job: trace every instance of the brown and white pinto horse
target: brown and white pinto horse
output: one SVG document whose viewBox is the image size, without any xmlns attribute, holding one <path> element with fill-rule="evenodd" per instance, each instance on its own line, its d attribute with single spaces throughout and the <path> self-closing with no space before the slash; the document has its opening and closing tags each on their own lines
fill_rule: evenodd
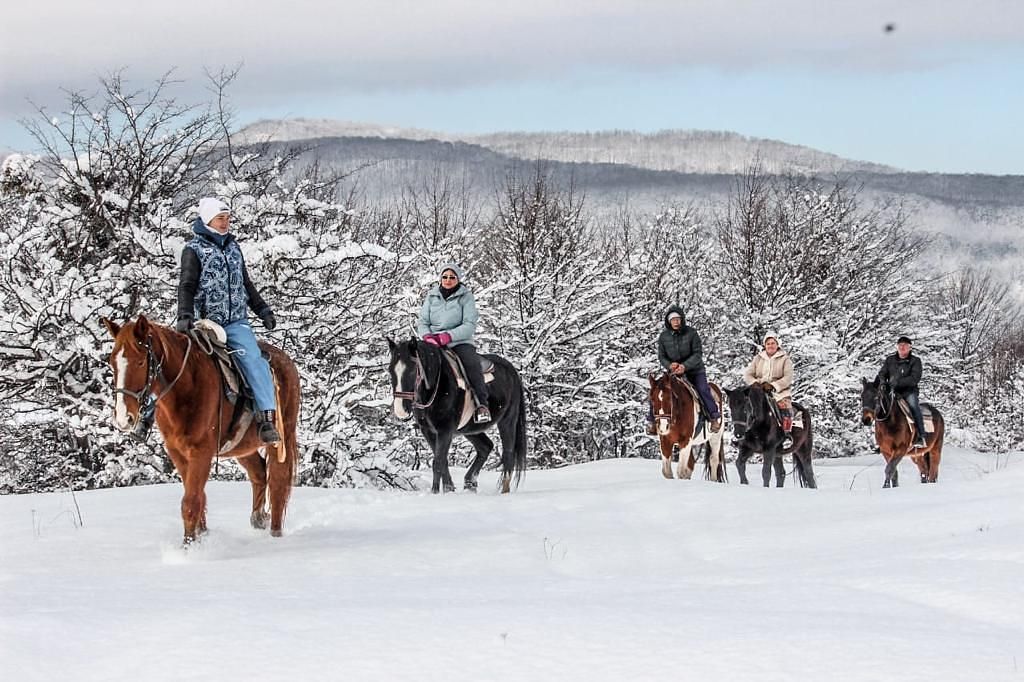
<svg viewBox="0 0 1024 682">
<path fill-rule="evenodd" d="M 723 444 L 723 427 L 716 432 L 711 432 L 709 423 L 697 430 L 699 405 L 683 381 L 666 373 L 659 378 L 649 375 L 650 390 L 649 395 L 654 415 L 662 457 L 662 473 L 665 478 L 673 478 L 671 460 L 674 446 L 679 448 L 677 474 L 680 479 L 690 479 L 696 462 L 692 447 L 708 445 L 704 470 L 705 478 L 718 482 L 724 482 L 726 478 Z M 721 411 L 722 397 L 720 388 L 715 383 L 709 383 L 713 395 Z"/>
<path fill-rule="evenodd" d="M 921 483 L 936 483 L 944 438 L 944 419 L 935 406 L 921 402 L 922 409 L 928 407 L 934 427 L 934 433 L 925 434 L 926 447 L 922 448 L 912 448 L 916 429 L 898 404 L 893 391 L 887 383 L 879 384 L 878 380 L 870 381 L 862 378 L 862 423 L 867 426 L 874 424 L 875 440 L 886 462 L 884 488 L 898 487 L 898 465 L 903 456 L 909 456 L 919 469 Z"/>
<path fill-rule="evenodd" d="M 114 396 L 114 424 L 120 431 L 131 432 L 139 423 L 140 410 L 155 405 L 156 423 L 163 437 L 166 450 L 184 484 L 181 512 L 184 528 L 184 544 L 188 545 L 206 530 L 206 500 L 205 488 L 215 456 L 236 458 L 249 475 L 253 493 L 250 521 L 254 528 L 266 528 L 268 516 L 265 510 L 269 486 L 270 527 L 272 536 L 280 536 L 295 473 L 298 454 L 296 430 L 300 399 L 299 375 L 295 364 L 282 350 L 261 342 L 260 347 L 269 354 L 277 399 L 278 429 L 283 441 L 273 444 L 262 444 L 254 421 L 241 422 L 248 426 L 244 434 L 227 433 L 232 415 L 231 404 L 224 408 L 221 378 L 212 358 L 199 350 L 190 337 L 152 322 L 140 314 L 136 321 L 119 325 L 105 318 L 100 318 L 115 341 L 110 361 L 113 372 Z M 266 460 L 259 453 L 265 448 Z"/>
</svg>

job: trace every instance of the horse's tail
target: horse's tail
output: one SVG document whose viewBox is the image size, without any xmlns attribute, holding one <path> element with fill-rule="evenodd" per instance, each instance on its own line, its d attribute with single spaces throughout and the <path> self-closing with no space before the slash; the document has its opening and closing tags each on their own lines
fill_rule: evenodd
<svg viewBox="0 0 1024 682">
<path fill-rule="evenodd" d="M 514 479 L 513 484 L 517 488 L 527 466 L 527 430 L 525 389 L 517 373 L 519 388 L 519 401 L 517 419 L 515 428 L 514 449 Z"/>
<path fill-rule="evenodd" d="M 794 466 L 798 474 L 798 479 L 801 487 L 817 488 L 812 466 L 813 454 L 813 433 L 809 411 L 805 408 L 801 407 L 804 432 L 804 438 L 803 442 L 794 446 L 793 451 L 793 458 Z M 800 453 L 806 453 L 806 460 Z"/>
</svg>

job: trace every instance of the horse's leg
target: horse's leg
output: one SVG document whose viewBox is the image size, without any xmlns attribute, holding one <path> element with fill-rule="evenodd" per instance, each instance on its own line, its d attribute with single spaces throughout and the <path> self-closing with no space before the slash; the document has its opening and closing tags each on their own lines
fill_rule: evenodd
<svg viewBox="0 0 1024 682">
<path fill-rule="evenodd" d="M 935 436 L 936 440 L 929 452 L 928 473 L 929 471 L 927 482 L 932 483 L 937 482 L 939 464 L 941 460 L 942 444 L 941 436 L 937 433 Z"/>
<path fill-rule="evenodd" d="M 266 529 L 269 516 L 266 509 L 267 483 L 267 466 L 265 461 L 258 452 L 237 458 L 238 463 L 246 470 L 252 487 L 252 507 L 250 521 L 253 528 L 260 529 Z"/>
<path fill-rule="evenodd" d="M 712 435 L 708 442 L 707 465 L 710 480 L 717 482 L 721 482 L 725 479 L 724 472 L 724 451 L 723 440 L 720 433 Z"/>
<path fill-rule="evenodd" d="M 693 442 L 679 448 L 679 459 L 677 467 L 677 476 L 681 479 L 690 479 L 694 468 Z"/>
<path fill-rule="evenodd" d="M 662 472 L 664 477 L 668 479 L 674 479 L 671 464 L 673 447 L 674 447 L 673 443 L 663 436 L 658 439 L 662 457 Z"/>
<path fill-rule="evenodd" d="M 184 537 L 183 544 L 187 546 L 196 540 L 197 532 L 202 530 L 202 518 L 205 513 L 205 493 L 204 489 L 210 473 L 212 458 L 208 456 L 193 457 L 187 468 L 187 473 L 184 483 L 185 490 L 181 503 L 181 512 L 184 529 Z"/>
<path fill-rule="evenodd" d="M 478 487 L 477 479 L 480 471 L 486 462 L 493 449 L 493 442 L 483 433 L 466 435 L 467 440 L 473 445 L 476 455 L 464 477 L 464 489 L 476 492 Z M 511 459 L 511 444 L 507 443 L 507 440 L 502 433 L 503 453 L 503 460 L 505 453 L 509 453 L 509 459 Z"/>
<path fill-rule="evenodd" d="M 773 463 L 776 479 L 776 487 L 780 488 L 784 487 L 786 475 L 784 464 L 784 459 L 781 454 L 777 454 Z"/>
<path fill-rule="evenodd" d="M 510 404 L 509 411 L 501 419 L 498 425 L 502 448 L 502 475 L 500 483 L 502 494 L 507 494 L 511 492 L 512 479 L 515 471 L 516 459 L 517 431 L 520 427 L 520 411 L 526 408 L 521 402 L 514 410 Z"/>
<path fill-rule="evenodd" d="M 883 488 L 898 487 L 898 465 L 903 456 L 899 454 L 893 454 L 887 458 L 887 462 L 885 470 L 886 478 Z"/>
<path fill-rule="evenodd" d="M 770 483 L 772 467 L 776 457 L 774 449 L 766 449 L 766 451 L 762 453 L 762 471 L 763 487 L 769 487 Z"/>
<path fill-rule="evenodd" d="M 927 452 L 924 455 L 911 458 L 918 470 L 921 483 L 927 483 L 929 471 Z"/>
<path fill-rule="evenodd" d="M 735 463 L 739 476 L 741 484 L 745 485 L 749 484 L 745 471 L 747 461 L 752 455 L 752 451 L 746 445 L 742 444 L 739 447 L 739 452 Z"/>
<path fill-rule="evenodd" d="M 452 434 L 437 433 L 432 444 L 433 453 L 433 461 L 432 465 L 433 475 L 432 492 L 437 494 L 440 490 L 440 485 L 443 484 L 444 492 L 454 492 L 455 487 L 450 474 L 448 459 L 448 455 L 452 439 Z"/>
</svg>

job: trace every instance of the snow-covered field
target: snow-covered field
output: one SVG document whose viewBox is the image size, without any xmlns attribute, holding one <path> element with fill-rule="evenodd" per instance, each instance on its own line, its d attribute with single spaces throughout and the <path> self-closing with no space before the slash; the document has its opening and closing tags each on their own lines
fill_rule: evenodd
<svg viewBox="0 0 1024 682">
<path fill-rule="evenodd" d="M 209 535 L 197 549 L 181 550 L 178 485 L 77 493 L 83 526 L 79 527 L 70 493 L 0 497 L 0 676 L 5 680 L 753 680 L 1024 680 L 1024 455 L 998 457 L 948 448 L 938 485 L 919 485 L 910 462 L 902 465 L 903 488 L 883 491 L 881 457 L 815 461 L 821 489 L 739 487 L 731 464 L 729 485 L 661 479 L 657 460 L 614 460 L 550 471 L 529 471 L 517 494 L 496 496 L 493 470 L 481 476 L 482 493 L 446 495 L 296 488 L 282 540 L 248 528 L 248 484 L 210 484 Z"/>
</svg>

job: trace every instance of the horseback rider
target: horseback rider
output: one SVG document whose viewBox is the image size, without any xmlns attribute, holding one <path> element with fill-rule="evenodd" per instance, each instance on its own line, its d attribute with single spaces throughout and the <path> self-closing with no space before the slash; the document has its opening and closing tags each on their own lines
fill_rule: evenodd
<svg viewBox="0 0 1024 682">
<path fill-rule="evenodd" d="M 755 355 L 743 372 L 743 378 L 748 386 L 757 384 L 776 401 L 782 416 L 782 426 L 786 436 L 781 444 L 783 448 L 789 448 L 792 444 L 793 409 L 791 388 L 793 381 L 793 364 L 791 359 L 781 347 L 776 333 L 770 331 L 762 338 L 763 349 Z"/>
<path fill-rule="evenodd" d="M 686 325 L 684 313 L 681 307 L 674 305 L 667 310 L 664 320 L 665 329 L 661 331 L 657 341 L 659 362 L 666 371 L 675 376 L 684 376 L 695 387 L 711 423 L 711 431 L 718 431 L 721 425 L 721 415 L 708 384 L 702 356 L 702 344 L 699 334 L 693 327 Z M 645 428 L 648 435 L 657 434 L 653 413 L 653 408 L 650 404 Z"/>
<path fill-rule="evenodd" d="M 227 343 L 253 392 L 255 401 L 255 417 L 261 441 L 265 443 L 279 442 L 281 438 L 275 426 L 276 418 L 275 388 L 269 365 L 262 355 L 247 315 L 247 307 L 253 310 L 268 331 L 275 329 L 277 319 L 250 279 L 241 250 L 230 229 L 231 211 L 226 203 L 217 198 L 207 197 L 199 200 L 199 214 L 192 226 L 194 236 L 184 247 L 181 258 L 181 270 L 177 298 L 177 322 L 174 328 L 181 333 L 189 333 L 196 319 L 207 319 L 223 327 L 227 337 Z"/>
<path fill-rule="evenodd" d="M 479 315 L 473 294 L 462 282 L 463 272 L 457 265 L 449 263 L 442 266 L 439 284 L 431 287 L 421 308 L 417 331 L 424 341 L 436 346 L 449 348 L 454 351 L 461 361 L 475 397 L 477 406 L 474 417 L 476 423 L 490 422 L 491 416 L 488 405 L 489 391 L 483 376 L 481 361 L 472 341 Z"/>
<path fill-rule="evenodd" d="M 890 385 L 896 394 L 904 398 L 910 408 L 916 428 L 913 447 L 918 448 L 926 447 L 924 424 L 919 400 L 918 387 L 922 375 L 923 369 L 920 359 L 911 352 L 912 340 L 906 336 L 900 336 L 897 341 L 897 352 L 887 356 L 875 380 L 880 384 L 885 383 Z"/>
</svg>

